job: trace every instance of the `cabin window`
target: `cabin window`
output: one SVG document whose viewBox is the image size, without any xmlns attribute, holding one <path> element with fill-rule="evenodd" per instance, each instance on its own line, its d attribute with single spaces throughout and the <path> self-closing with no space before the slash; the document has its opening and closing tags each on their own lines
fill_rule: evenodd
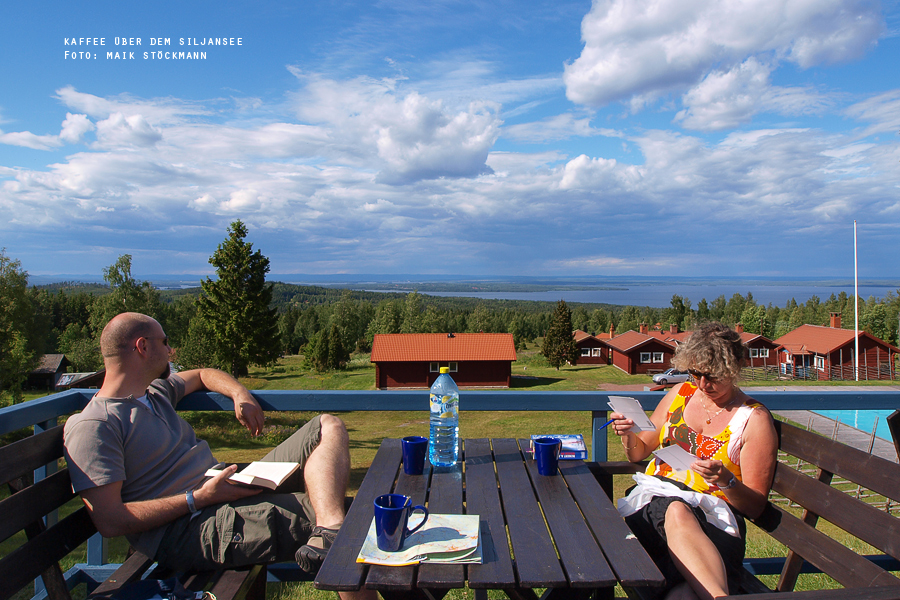
<svg viewBox="0 0 900 600">
<path fill-rule="evenodd" d="M 652 358 L 653 363 L 663 363 L 664 361 L 664 353 L 662 352 L 654 352 Z"/>
<path fill-rule="evenodd" d="M 581 356 L 586 357 L 590 356 L 591 354 L 591 349 L 589 348 L 583 348 L 581 352 Z"/>
<path fill-rule="evenodd" d="M 648 352 L 641 352 L 640 355 L 640 362 L 643 363 L 648 363 L 652 362 L 652 353 Z"/>
<path fill-rule="evenodd" d="M 439 363 L 437 362 L 431 362 L 429 368 L 430 372 L 434 373 L 439 372 Z"/>
<path fill-rule="evenodd" d="M 601 355 L 601 348 L 593 348 L 592 351 L 592 355 L 596 357 L 600 357 Z"/>
<path fill-rule="evenodd" d="M 825 360 L 823 356 L 816 356 L 815 359 L 815 367 L 819 370 L 824 370 L 825 366 Z"/>
<path fill-rule="evenodd" d="M 450 362 L 449 365 L 449 371 L 452 372 L 457 372 L 458 370 L 458 363 L 456 362 Z"/>
</svg>

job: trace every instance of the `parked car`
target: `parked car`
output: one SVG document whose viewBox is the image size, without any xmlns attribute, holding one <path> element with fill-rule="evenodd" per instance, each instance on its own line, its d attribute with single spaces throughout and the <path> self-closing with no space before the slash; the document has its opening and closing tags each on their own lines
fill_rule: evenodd
<svg viewBox="0 0 900 600">
<path fill-rule="evenodd" d="M 671 383 L 679 383 L 687 381 L 690 377 L 689 373 L 676 370 L 673 367 L 664 372 L 657 374 L 652 377 L 653 382 L 659 385 L 667 385 Z"/>
</svg>

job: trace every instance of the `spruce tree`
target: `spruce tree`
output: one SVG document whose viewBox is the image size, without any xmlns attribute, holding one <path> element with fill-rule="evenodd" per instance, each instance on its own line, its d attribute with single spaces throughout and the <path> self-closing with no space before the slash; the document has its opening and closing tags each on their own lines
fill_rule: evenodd
<svg viewBox="0 0 900 600">
<path fill-rule="evenodd" d="M 557 369 L 567 362 L 574 363 L 577 358 L 577 353 L 572 325 L 572 315 L 565 302 L 560 300 L 554 312 L 551 323 L 543 342 L 542 353 L 548 360 L 551 366 Z"/>
<path fill-rule="evenodd" d="M 247 227 L 238 219 L 228 228 L 228 237 L 217 249 L 208 261 L 216 268 L 217 280 L 206 279 L 201 283 L 203 294 L 198 300 L 200 318 L 205 320 L 213 334 L 216 345 L 216 355 L 220 366 L 226 369 L 235 377 L 248 375 L 248 365 L 266 365 L 274 363 L 279 356 L 280 346 L 276 309 L 270 307 L 273 292 L 271 284 L 266 284 L 265 277 L 269 269 L 269 260 L 258 250 L 253 253 L 252 244 L 243 241 L 247 234 Z"/>
<path fill-rule="evenodd" d="M 22 399 L 22 385 L 38 359 L 27 338 L 28 328 L 33 318 L 33 308 L 28 299 L 27 290 L 28 274 L 21 267 L 20 262 L 7 256 L 4 248 L 0 250 L 0 408 L 10 400 L 16 402 Z"/>
</svg>

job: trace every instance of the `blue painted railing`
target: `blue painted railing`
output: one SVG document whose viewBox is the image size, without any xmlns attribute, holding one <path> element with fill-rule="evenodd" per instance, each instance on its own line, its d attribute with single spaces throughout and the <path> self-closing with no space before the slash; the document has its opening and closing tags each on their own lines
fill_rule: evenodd
<svg viewBox="0 0 900 600">
<path fill-rule="evenodd" d="M 656 391 L 632 392 L 530 391 L 508 390 L 462 390 L 461 411 L 545 411 L 590 412 L 592 421 L 592 461 L 607 461 L 606 432 L 600 433 L 600 428 L 607 420 L 608 396 L 625 395 L 638 399 L 646 410 L 653 410 L 665 392 Z M 422 390 L 400 391 L 289 391 L 256 391 L 252 392 L 265 411 L 283 411 L 341 412 L 346 411 L 425 411 L 427 392 Z M 825 391 L 808 391 L 801 388 L 787 388 L 783 391 L 764 391 L 746 388 L 751 395 L 772 410 L 900 410 L 900 390 L 872 388 L 862 391 L 846 391 L 836 387 Z M 0 409 L 0 435 L 34 426 L 36 433 L 57 425 L 57 418 L 81 410 L 96 390 L 70 390 L 43 398 Z M 85 581 L 103 581 L 118 565 L 105 565 L 106 543 L 98 533 L 88 543 L 87 565 L 78 565 L 65 575 L 72 585 Z M 233 410 L 232 401 L 219 393 L 197 392 L 186 397 L 178 406 L 179 410 Z M 35 473 L 36 480 L 47 476 L 56 465 L 50 465 Z M 40 600 L 43 596 L 39 591 L 34 600 Z M 479 432 L 488 437 L 490 432 Z"/>
</svg>

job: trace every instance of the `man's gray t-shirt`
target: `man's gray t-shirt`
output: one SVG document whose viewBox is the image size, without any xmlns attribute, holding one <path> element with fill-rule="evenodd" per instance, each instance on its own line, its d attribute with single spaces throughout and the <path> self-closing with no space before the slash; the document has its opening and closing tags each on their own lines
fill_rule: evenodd
<svg viewBox="0 0 900 600">
<path fill-rule="evenodd" d="M 122 502 L 146 500 L 175 495 L 197 487 L 203 479 L 206 470 L 217 463 L 207 443 L 197 439 L 192 427 L 176 413 L 175 406 L 184 394 L 184 381 L 176 374 L 165 380 L 155 380 L 146 392 L 151 409 L 133 398 L 104 398 L 95 395 L 82 412 L 69 418 L 64 427 L 65 451 L 74 492 L 122 481 Z M 164 526 L 141 534 L 126 536 L 133 546 L 151 557 L 155 555 Z"/>
</svg>

